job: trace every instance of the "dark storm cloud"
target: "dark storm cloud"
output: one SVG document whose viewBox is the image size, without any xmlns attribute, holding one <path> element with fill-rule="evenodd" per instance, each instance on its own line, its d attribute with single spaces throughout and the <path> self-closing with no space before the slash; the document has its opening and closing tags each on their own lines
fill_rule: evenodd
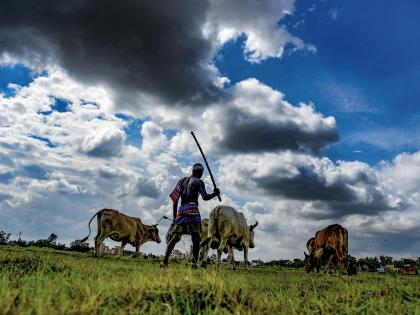
<svg viewBox="0 0 420 315">
<path fill-rule="evenodd" d="M 116 90 L 121 101 L 134 100 L 138 91 L 156 97 L 166 103 L 173 104 L 204 104 L 218 99 L 221 95 L 221 90 L 214 85 L 207 65 L 211 52 L 211 43 L 203 37 L 201 29 L 204 22 L 207 5 L 206 1 L 185 0 L 177 1 L 155 1 L 127 0 L 122 2 L 111 0 L 78 1 L 32 0 L 24 1 L 6 0 L 0 2 L 0 53 L 7 53 L 27 59 L 31 62 L 56 62 L 79 80 L 90 83 L 104 83 Z"/>
<path fill-rule="evenodd" d="M 379 183 L 361 170 L 355 178 L 343 176 L 327 184 L 326 174 L 317 174 L 311 165 L 303 167 L 298 167 L 298 175 L 291 177 L 280 177 L 275 174 L 254 179 L 256 185 L 269 195 L 286 197 L 289 199 L 309 201 L 314 201 L 314 210 L 305 213 L 304 215 L 313 219 L 338 218 L 352 214 L 374 215 L 384 211 L 392 209 L 386 194 L 379 189 Z M 357 190 L 361 188 L 365 189 L 368 195 L 369 202 L 360 197 Z"/>
<path fill-rule="evenodd" d="M 302 207 L 294 210 L 301 216 L 312 220 L 327 219 L 338 219 L 354 214 L 359 214 L 369 216 L 380 214 L 386 211 L 395 210 L 401 211 L 410 206 L 401 199 L 397 192 L 390 191 L 388 186 L 383 182 L 374 169 L 361 162 L 342 162 L 337 165 L 328 159 L 312 157 L 304 154 L 298 154 L 290 152 L 279 154 L 261 154 L 245 155 L 226 158 L 222 163 L 222 178 L 233 186 L 240 193 L 248 193 L 274 200 L 288 200 L 303 201 Z"/>
<path fill-rule="evenodd" d="M 154 182 L 151 181 L 146 179 L 141 179 L 137 182 L 135 194 L 138 197 L 144 197 L 155 198 L 159 197 L 160 193 L 160 192 L 157 188 Z"/>
<path fill-rule="evenodd" d="M 324 147 L 339 140 L 337 128 L 333 127 L 329 128 L 320 128 L 309 131 L 305 130 L 300 126 L 298 121 L 290 121 L 282 123 L 272 122 L 264 118 L 253 116 L 236 109 L 230 109 L 224 118 L 224 134 L 222 140 L 218 143 L 218 147 L 222 150 L 227 151 L 242 152 L 256 152 L 273 151 L 285 149 L 310 151 L 317 152 Z"/>
</svg>

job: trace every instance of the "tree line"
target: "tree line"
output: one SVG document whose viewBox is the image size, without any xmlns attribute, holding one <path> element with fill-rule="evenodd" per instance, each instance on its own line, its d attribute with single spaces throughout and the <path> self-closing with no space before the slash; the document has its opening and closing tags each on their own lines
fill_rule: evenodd
<svg viewBox="0 0 420 315">
<path fill-rule="evenodd" d="M 7 245 L 25 247 L 39 247 L 52 248 L 58 250 L 68 250 L 75 251 L 86 252 L 90 250 L 88 243 L 83 243 L 78 240 L 76 240 L 70 244 L 70 247 L 66 247 L 66 245 L 57 242 L 57 235 L 54 233 L 52 233 L 45 239 L 34 240 L 30 241 L 22 240 L 19 234 L 18 240 L 10 240 L 11 233 L 7 233 L 3 231 L 0 231 L 0 245 Z"/>
<path fill-rule="evenodd" d="M 399 260 L 389 256 L 370 257 L 360 258 L 356 258 L 350 255 L 349 254 L 348 260 L 356 266 L 365 271 L 376 271 L 379 267 L 393 266 L 396 268 L 401 268 L 406 265 L 414 266 L 420 269 L 420 257 L 417 257 L 417 259 L 407 259 L 403 258 Z M 288 268 L 302 268 L 304 264 L 303 260 L 296 258 L 292 260 L 285 259 L 273 260 L 265 262 L 259 259 L 257 260 L 252 260 L 251 263 L 257 266 L 281 267 Z"/>
</svg>

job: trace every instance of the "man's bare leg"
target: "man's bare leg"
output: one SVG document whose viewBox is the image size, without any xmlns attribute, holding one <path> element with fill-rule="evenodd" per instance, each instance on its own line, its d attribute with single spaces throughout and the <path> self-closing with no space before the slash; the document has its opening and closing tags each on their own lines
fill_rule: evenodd
<svg viewBox="0 0 420 315">
<path fill-rule="evenodd" d="M 165 256 L 163 260 L 160 265 L 162 266 L 160 267 L 167 267 L 168 265 L 169 257 L 173 250 L 177 242 L 178 243 L 181 239 L 181 234 L 175 232 L 172 238 L 169 242 L 166 249 Z"/>
</svg>

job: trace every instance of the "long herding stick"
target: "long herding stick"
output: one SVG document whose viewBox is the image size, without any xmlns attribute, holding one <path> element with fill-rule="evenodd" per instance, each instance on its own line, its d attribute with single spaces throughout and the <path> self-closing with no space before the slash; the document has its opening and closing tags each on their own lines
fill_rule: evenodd
<svg viewBox="0 0 420 315">
<path fill-rule="evenodd" d="M 193 132 L 194 131 L 191 131 L 191 135 L 192 135 L 200 151 L 206 165 L 208 171 L 210 175 L 214 188 L 215 190 L 217 187 L 214 178 L 208 163 L 206 158 L 198 141 L 196 137 Z M 218 198 L 221 203 L 221 198 L 219 194 Z"/>
</svg>

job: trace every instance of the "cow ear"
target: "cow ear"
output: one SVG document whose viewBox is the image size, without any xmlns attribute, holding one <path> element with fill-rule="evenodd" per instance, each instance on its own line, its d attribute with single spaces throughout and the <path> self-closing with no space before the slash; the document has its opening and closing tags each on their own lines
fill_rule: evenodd
<svg viewBox="0 0 420 315">
<path fill-rule="evenodd" d="M 304 251 L 305 258 L 306 258 L 310 255 L 306 254 L 306 252 Z"/>
</svg>

